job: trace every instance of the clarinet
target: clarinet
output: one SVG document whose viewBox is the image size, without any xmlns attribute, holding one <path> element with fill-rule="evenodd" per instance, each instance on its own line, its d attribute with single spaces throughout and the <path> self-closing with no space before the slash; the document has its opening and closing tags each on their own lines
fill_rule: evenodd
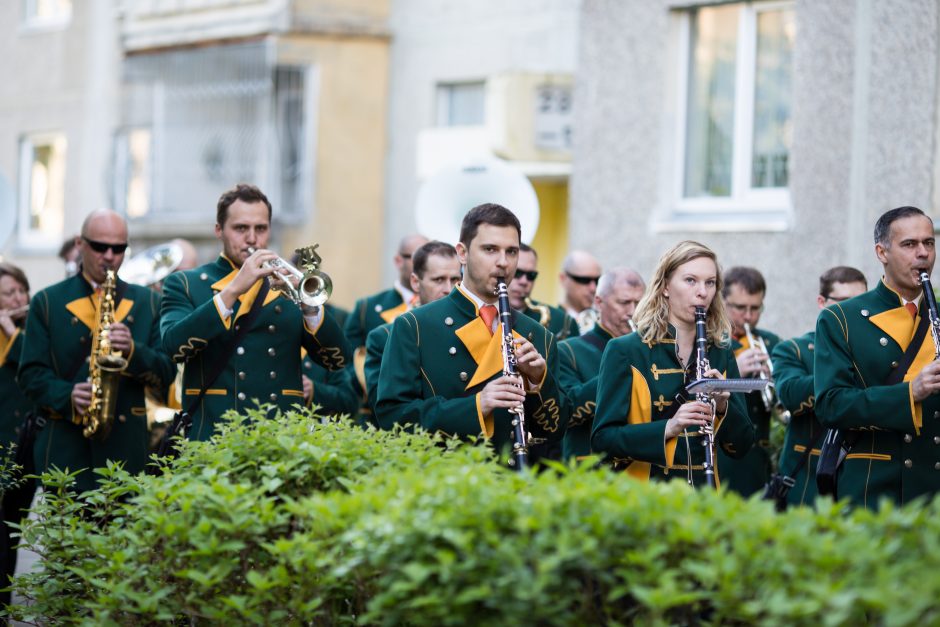
<svg viewBox="0 0 940 627">
<path fill-rule="evenodd" d="M 707 371 L 711 369 L 707 354 L 706 310 L 702 307 L 696 307 L 694 315 L 695 319 L 695 373 L 696 379 L 703 379 Z M 700 428 L 703 438 L 703 443 L 705 450 L 704 472 L 708 486 L 717 490 L 715 471 L 716 447 L 713 421 Z M 716 405 L 714 400 L 708 393 L 696 394 L 696 400 L 710 405 L 713 418 L 716 412 Z"/>
<path fill-rule="evenodd" d="M 940 359 L 940 316 L 938 312 L 937 304 L 928 272 L 921 272 L 920 277 L 921 285 L 926 301 L 932 338 L 935 346 L 935 358 Z"/>
<path fill-rule="evenodd" d="M 501 277 L 497 284 L 498 307 L 500 324 L 500 331 L 502 338 L 503 374 L 515 377 L 519 377 L 513 343 L 511 310 L 509 302 L 507 285 Z M 520 472 L 526 469 L 528 465 L 528 439 L 525 424 L 524 404 L 520 403 L 509 410 L 512 416 L 513 436 L 512 456 L 509 464 Z"/>
</svg>

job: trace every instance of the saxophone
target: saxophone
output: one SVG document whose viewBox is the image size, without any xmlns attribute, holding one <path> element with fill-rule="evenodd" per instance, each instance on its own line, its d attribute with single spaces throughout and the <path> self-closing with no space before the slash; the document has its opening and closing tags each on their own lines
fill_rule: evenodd
<svg viewBox="0 0 940 627">
<path fill-rule="evenodd" d="M 93 331 L 91 352 L 89 362 L 89 377 L 91 381 L 91 403 L 81 419 L 83 427 L 83 435 L 87 438 L 106 439 L 113 425 L 120 375 L 127 368 L 127 360 L 120 352 L 112 348 L 110 338 L 110 330 L 115 321 L 115 306 L 116 272 L 109 269 L 101 292 L 96 325 Z"/>
<path fill-rule="evenodd" d="M 538 321 L 541 326 L 548 328 L 551 321 L 551 312 L 548 306 L 541 304 L 537 304 L 527 296 L 524 301 L 524 303 L 527 308 L 538 312 L 539 316 Z"/>
</svg>

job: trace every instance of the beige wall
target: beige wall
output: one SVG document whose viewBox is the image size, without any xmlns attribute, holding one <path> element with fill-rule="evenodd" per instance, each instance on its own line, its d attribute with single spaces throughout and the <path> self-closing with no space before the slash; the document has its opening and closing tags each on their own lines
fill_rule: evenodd
<svg viewBox="0 0 940 627">
<path fill-rule="evenodd" d="M 383 209 L 384 195 L 384 164 L 386 145 L 386 108 L 388 81 L 388 40 L 382 37 L 356 39 L 332 36 L 291 36 L 279 40 L 279 62 L 311 63 L 316 69 L 316 141 L 314 206 L 311 210 L 311 219 L 297 228 L 283 232 L 284 253 L 288 253 L 296 247 L 318 243 L 324 269 L 334 281 L 333 303 L 348 309 L 358 297 L 380 289 L 382 235 L 384 227 Z"/>
</svg>

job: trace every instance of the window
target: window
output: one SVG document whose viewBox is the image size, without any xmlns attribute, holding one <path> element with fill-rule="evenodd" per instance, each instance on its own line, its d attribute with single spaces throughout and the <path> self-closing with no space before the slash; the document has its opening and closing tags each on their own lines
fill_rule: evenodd
<svg viewBox="0 0 940 627">
<path fill-rule="evenodd" d="M 437 88 L 437 125 L 441 127 L 460 126 L 479 126 L 485 124 L 485 83 L 481 81 L 469 83 L 447 83 L 439 84 Z"/>
<path fill-rule="evenodd" d="M 553 85 L 539 85 L 536 89 L 536 109 L 534 118 L 535 134 L 535 147 L 542 150 L 570 150 L 572 146 L 572 88 L 567 85 Z"/>
<path fill-rule="evenodd" d="M 218 195 L 238 182 L 256 183 L 272 201 L 276 221 L 297 222 L 309 215 L 312 207 L 312 159 L 314 139 L 310 120 L 315 118 L 309 82 L 310 68 L 276 65 L 265 43 L 248 43 L 130 55 L 124 63 L 124 102 L 121 113 L 123 130 L 115 136 L 113 206 L 130 218 L 148 222 L 203 223 L 214 218 Z"/>
<path fill-rule="evenodd" d="M 19 189 L 18 226 L 17 232 L 20 244 L 26 247 L 41 247 L 58 246 L 63 236 L 65 196 L 66 139 L 63 134 L 50 133 L 25 136 L 20 143 L 20 166 Z"/>
<path fill-rule="evenodd" d="M 784 229 L 789 211 L 789 157 L 792 135 L 791 98 L 793 52 L 795 35 L 795 15 L 790 2 L 724 4 L 697 8 L 681 15 L 681 57 L 685 66 L 681 72 L 680 107 L 678 199 L 673 217 L 680 221 L 706 223 L 721 229 L 729 223 L 760 223 L 771 229 Z"/>
<path fill-rule="evenodd" d="M 41 28 L 62 26 L 68 23 L 71 17 L 72 9 L 72 0 L 23 0 L 24 12 L 24 24 L 29 27 Z"/>
</svg>

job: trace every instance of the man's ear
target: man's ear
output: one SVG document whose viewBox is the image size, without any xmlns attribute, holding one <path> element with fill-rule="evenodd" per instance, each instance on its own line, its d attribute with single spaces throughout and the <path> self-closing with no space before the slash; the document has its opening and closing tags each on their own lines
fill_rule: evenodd
<svg viewBox="0 0 940 627">
<path fill-rule="evenodd" d="M 455 249 L 457 253 L 457 257 L 459 262 L 462 266 L 466 265 L 468 250 L 466 246 L 462 242 L 458 242 L 455 246 Z"/>
<path fill-rule="evenodd" d="M 420 280 L 418 276 L 413 272 L 410 275 L 410 281 L 409 279 L 411 291 L 417 294 L 419 290 Z"/>
</svg>

